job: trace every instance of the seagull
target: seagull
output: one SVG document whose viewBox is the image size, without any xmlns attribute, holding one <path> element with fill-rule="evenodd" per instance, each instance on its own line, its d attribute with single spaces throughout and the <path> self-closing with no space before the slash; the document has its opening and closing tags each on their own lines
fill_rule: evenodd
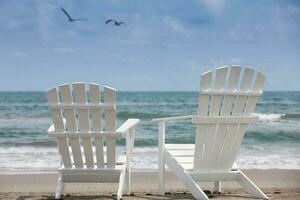
<svg viewBox="0 0 300 200">
<path fill-rule="evenodd" d="M 119 26 L 123 24 L 124 25 L 126 25 L 126 23 L 122 21 L 117 21 L 113 19 L 110 19 L 106 21 L 105 24 L 109 24 L 110 22 L 114 22 L 114 25 Z"/>
<path fill-rule="evenodd" d="M 81 18 L 73 19 L 63 7 L 61 7 L 61 9 L 66 16 L 68 17 L 69 21 L 69 22 L 82 21 L 87 21 L 87 19 L 85 18 Z"/>
</svg>

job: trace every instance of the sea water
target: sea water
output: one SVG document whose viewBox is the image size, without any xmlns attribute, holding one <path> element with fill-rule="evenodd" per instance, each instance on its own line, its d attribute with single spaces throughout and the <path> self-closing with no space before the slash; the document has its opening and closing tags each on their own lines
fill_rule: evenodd
<svg viewBox="0 0 300 200">
<path fill-rule="evenodd" d="M 56 142 L 49 139 L 47 135 L 47 129 L 52 122 L 48 108 L 45 93 L 41 92 L 0 92 L 0 171 L 49 170 L 55 170 L 60 164 L 60 159 L 57 151 Z M 246 134 L 236 161 L 236 165 L 241 168 L 251 168 L 268 169 L 272 168 L 289 169 L 300 169 L 300 92 L 275 92 L 265 92 L 258 102 L 255 112 L 260 118 L 259 122 L 249 127 Z M 129 118 L 140 118 L 141 122 L 136 129 L 136 133 L 134 154 L 132 161 L 133 168 L 138 169 L 155 169 L 157 166 L 157 124 L 151 121 L 152 118 L 193 114 L 197 113 L 198 96 L 198 92 L 118 92 L 117 97 L 117 125 L 121 124 Z M 169 122 L 166 127 L 166 142 L 175 143 L 193 143 L 195 134 L 195 126 L 188 122 Z M 118 143 L 118 150 L 124 150 L 125 141 L 121 139 Z"/>
</svg>

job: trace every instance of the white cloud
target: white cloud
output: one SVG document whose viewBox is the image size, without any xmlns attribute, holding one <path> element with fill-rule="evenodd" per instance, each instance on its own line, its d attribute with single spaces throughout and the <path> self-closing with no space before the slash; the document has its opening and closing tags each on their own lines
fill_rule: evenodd
<svg viewBox="0 0 300 200">
<path fill-rule="evenodd" d="M 210 10 L 216 14 L 222 14 L 224 9 L 225 3 L 226 3 L 225 0 L 203 0 L 204 5 Z"/>
<path fill-rule="evenodd" d="M 176 32 L 184 35 L 188 37 L 191 36 L 191 32 L 184 27 L 182 23 L 180 23 L 177 19 L 170 17 L 164 17 L 163 20 L 164 23 Z"/>
<path fill-rule="evenodd" d="M 44 41 L 48 41 L 52 39 L 53 35 L 52 35 L 54 27 L 53 26 L 54 12 L 55 6 L 49 2 L 42 1 L 38 1 L 37 11 L 37 15 L 38 29 L 40 33 L 42 38 Z"/>
</svg>

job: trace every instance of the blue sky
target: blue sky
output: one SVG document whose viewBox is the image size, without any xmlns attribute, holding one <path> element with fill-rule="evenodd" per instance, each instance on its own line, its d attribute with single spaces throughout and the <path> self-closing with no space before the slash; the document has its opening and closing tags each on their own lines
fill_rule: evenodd
<svg viewBox="0 0 300 200">
<path fill-rule="evenodd" d="M 24 1 L 0 0 L 0 90 L 44 90 L 53 85 L 74 81 L 87 81 L 110 85 L 120 90 L 199 90 L 200 74 L 208 69 L 224 65 L 239 64 L 253 67 L 267 75 L 266 90 L 300 90 L 300 1 L 278 1 L 234 0 L 230 1 L 222 0 L 157 1 L 143 0 L 130 1 L 124 0 L 75 0 L 71 1 L 57 0 L 28 0 Z M 69 23 L 61 11 L 60 6 L 64 7 L 74 17 L 84 17 L 90 19 L 86 22 Z M 128 25 L 120 27 L 104 24 L 105 20 L 112 18 L 126 21 Z"/>
</svg>

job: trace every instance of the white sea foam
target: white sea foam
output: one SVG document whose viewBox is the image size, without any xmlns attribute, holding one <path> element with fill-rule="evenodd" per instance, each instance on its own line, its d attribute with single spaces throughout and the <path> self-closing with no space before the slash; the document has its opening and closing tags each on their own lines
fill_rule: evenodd
<svg viewBox="0 0 300 200">
<path fill-rule="evenodd" d="M 251 149 L 248 145 L 243 145 L 236 161 L 235 165 L 241 168 L 246 169 L 300 169 L 300 157 L 297 153 L 300 149 L 296 147 L 292 148 L 285 147 L 283 152 L 281 148 L 271 147 L 263 147 L 259 145 L 251 145 Z M 0 162 L 0 171 L 23 170 L 53 170 L 58 168 L 60 164 L 60 158 L 58 155 L 56 147 L 12 147 L 8 148 L 0 148 L 0 160 L 5 160 L 5 162 Z M 157 168 L 157 163 L 158 159 L 157 155 L 158 151 L 157 147 L 136 147 L 132 157 L 132 166 L 134 170 L 145 169 L 153 170 Z M 119 147 L 117 151 L 123 151 L 125 147 Z"/>
<path fill-rule="evenodd" d="M 277 120 L 281 118 L 281 117 L 285 115 L 286 114 L 266 114 L 258 113 L 254 113 L 254 115 L 259 117 L 259 120 L 263 120 L 268 121 Z"/>
</svg>

